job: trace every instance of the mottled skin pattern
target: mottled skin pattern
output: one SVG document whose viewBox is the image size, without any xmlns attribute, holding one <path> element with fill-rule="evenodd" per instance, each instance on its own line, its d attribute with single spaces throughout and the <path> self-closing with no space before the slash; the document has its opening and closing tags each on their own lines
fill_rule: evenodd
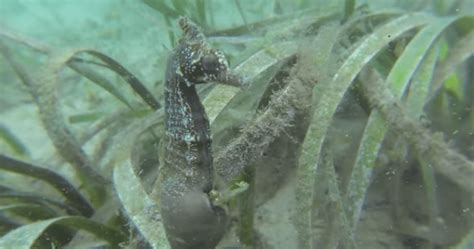
<svg viewBox="0 0 474 249">
<path fill-rule="evenodd" d="M 167 65 L 165 95 L 166 133 L 164 164 L 161 169 L 162 181 L 160 193 L 161 212 L 167 236 L 173 249 L 209 249 L 214 248 L 224 234 L 227 223 L 227 215 L 223 209 L 212 205 L 208 197 L 209 192 L 215 188 L 209 122 L 203 106 L 196 92 L 195 84 L 214 82 L 238 86 L 242 83 L 239 78 L 230 73 L 226 59 L 222 53 L 209 47 L 204 36 L 194 24 L 185 18 L 181 18 L 179 23 L 183 31 L 184 35 L 170 57 Z"/>
</svg>

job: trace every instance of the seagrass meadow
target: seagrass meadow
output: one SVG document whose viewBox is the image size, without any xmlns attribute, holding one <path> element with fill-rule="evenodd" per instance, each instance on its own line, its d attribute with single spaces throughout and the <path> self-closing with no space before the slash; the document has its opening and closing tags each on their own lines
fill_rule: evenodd
<svg viewBox="0 0 474 249">
<path fill-rule="evenodd" d="M 474 0 L 339 0 L 335 1 L 313 0 L 203 0 L 189 1 L 167 0 L 84 0 L 0 0 L 0 249 L 58 248 L 247 249 L 473 249 L 474 242 Z"/>
</svg>

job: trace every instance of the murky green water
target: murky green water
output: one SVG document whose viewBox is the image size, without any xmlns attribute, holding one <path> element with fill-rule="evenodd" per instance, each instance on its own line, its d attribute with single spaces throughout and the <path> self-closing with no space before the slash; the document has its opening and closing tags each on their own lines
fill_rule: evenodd
<svg viewBox="0 0 474 249">
<path fill-rule="evenodd" d="M 473 82 L 474 6 L 473 1 L 348 1 L 291 1 L 261 0 L 257 1 L 77 0 L 0 0 L 0 248 L 161 248 L 194 248 L 311 248 L 474 249 L 474 86 Z M 189 21 L 180 28 L 179 17 L 187 17 Z"/>
</svg>

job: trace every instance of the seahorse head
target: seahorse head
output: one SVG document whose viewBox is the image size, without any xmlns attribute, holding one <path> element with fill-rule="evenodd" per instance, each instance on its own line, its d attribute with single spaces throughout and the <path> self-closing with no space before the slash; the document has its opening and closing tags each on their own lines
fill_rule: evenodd
<svg viewBox="0 0 474 249">
<path fill-rule="evenodd" d="M 219 50 L 210 48 L 204 36 L 197 26 L 188 19 L 183 17 L 179 22 L 180 26 L 184 33 L 184 35 L 175 51 L 179 65 L 178 69 L 185 80 L 188 86 L 195 84 L 213 82 L 236 86 L 241 86 L 242 82 L 241 78 L 233 74 L 230 69 L 228 62 L 224 54 Z"/>
</svg>

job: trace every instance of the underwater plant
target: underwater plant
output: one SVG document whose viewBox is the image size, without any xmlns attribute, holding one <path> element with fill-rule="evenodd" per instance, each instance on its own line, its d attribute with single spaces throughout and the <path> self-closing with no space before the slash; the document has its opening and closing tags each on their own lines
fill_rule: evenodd
<svg viewBox="0 0 474 249">
<path fill-rule="evenodd" d="M 372 1 L 261 1 L 260 5 L 271 6 L 272 18 L 255 12 L 242 1 L 176 1 L 144 0 L 139 4 L 154 10 L 169 30 L 160 30 L 159 42 L 171 44 L 168 63 L 156 63 L 156 85 L 145 82 L 139 69 L 126 66 L 130 64 L 97 49 L 82 48 L 68 49 L 59 48 L 0 25 L 1 80 L 19 83 L 31 102 L 21 106 L 36 106 L 39 119 L 56 152 L 38 158 L 30 153 L 38 147 L 28 147 L 0 115 L 0 248 L 258 248 L 472 248 L 474 243 L 474 83 L 472 70 L 474 61 L 474 7 L 470 1 Z M 69 93 L 62 87 L 79 81 L 87 81 L 97 94 L 107 93 L 113 98 L 105 98 Z M 239 24 L 216 29 L 223 14 L 231 8 L 240 17 Z M 74 113 L 64 102 L 70 98 L 90 108 L 86 113 Z M 21 103 L 14 97 L 13 105 Z"/>
</svg>

